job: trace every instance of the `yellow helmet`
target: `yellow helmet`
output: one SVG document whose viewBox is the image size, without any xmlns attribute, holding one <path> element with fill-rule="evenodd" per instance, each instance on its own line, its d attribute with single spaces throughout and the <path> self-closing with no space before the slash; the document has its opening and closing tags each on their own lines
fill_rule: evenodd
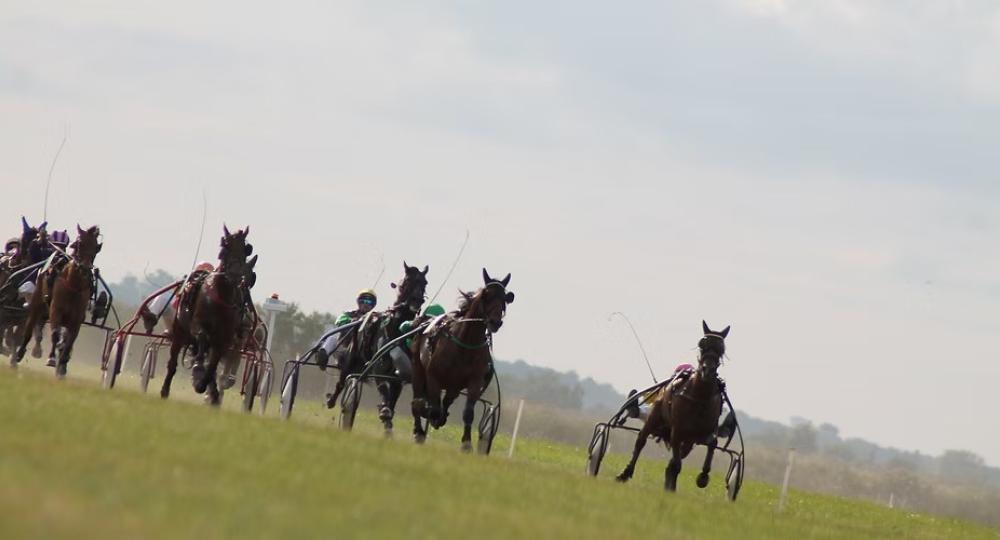
<svg viewBox="0 0 1000 540">
<path fill-rule="evenodd" d="M 358 302 L 365 298 L 370 299 L 372 306 L 377 302 L 377 295 L 373 289 L 366 288 L 359 291 L 357 296 Z"/>
</svg>

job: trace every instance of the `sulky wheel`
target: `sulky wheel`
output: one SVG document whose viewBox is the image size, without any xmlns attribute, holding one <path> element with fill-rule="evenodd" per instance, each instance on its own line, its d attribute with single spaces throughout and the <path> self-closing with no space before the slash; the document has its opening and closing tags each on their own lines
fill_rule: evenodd
<svg viewBox="0 0 1000 540">
<path fill-rule="evenodd" d="M 156 356 L 156 350 L 151 344 L 146 347 L 140 371 L 140 388 L 143 393 L 147 392 L 149 381 L 153 376 L 155 368 Z"/>
<path fill-rule="evenodd" d="M 735 501 L 741 488 L 743 477 L 743 464 L 742 457 L 737 457 L 732 462 L 726 476 L 727 499 L 731 501 Z"/>
<path fill-rule="evenodd" d="M 591 476 L 597 476 L 604 456 L 607 450 L 608 444 L 608 432 L 606 426 L 602 425 L 598 425 L 595 429 L 589 448 L 587 467 L 587 473 Z"/>
<path fill-rule="evenodd" d="M 356 378 L 348 378 L 341 401 L 340 422 L 340 427 L 348 432 L 352 429 L 357 410 L 360 404 L 361 394 L 361 382 Z"/>
<path fill-rule="evenodd" d="M 299 367 L 296 363 L 292 368 L 282 385 L 279 406 L 279 414 L 282 419 L 288 420 L 291 415 L 296 396 L 298 383 L 299 371 Z"/>
<path fill-rule="evenodd" d="M 249 373 L 242 390 L 243 398 L 241 407 L 243 411 L 248 413 L 252 411 L 257 390 L 258 384 L 258 365 L 254 362 L 250 362 L 247 366 Z"/>
<path fill-rule="evenodd" d="M 478 429 L 478 445 L 477 450 L 479 454 L 485 455 L 489 455 L 495 437 L 498 429 L 499 411 L 499 407 L 491 405 L 485 409 L 481 418 Z"/>
<path fill-rule="evenodd" d="M 269 364 L 264 367 L 264 373 L 260 383 L 258 392 L 259 398 L 259 412 L 262 416 L 265 414 L 268 401 L 270 396 L 273 383 L 273 367 Z"/>
<path fill-rule="evenodd" d="M 113 388 L 118 374 L 121 369 L 124 351 L 124 345 L 125 337 L 118 335 L 113 341 L 107 358 L 102 376 L 102 388 L 109 390 Z"/>
</svg>

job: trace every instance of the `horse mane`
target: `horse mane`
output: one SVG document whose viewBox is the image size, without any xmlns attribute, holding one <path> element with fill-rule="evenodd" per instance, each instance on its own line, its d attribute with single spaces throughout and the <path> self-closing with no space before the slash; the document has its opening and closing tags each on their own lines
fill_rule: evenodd
<svg viewBox="0 0 1000 540">
<path fill-rule="evenodd" d="M 459 290 L 460 296 L 458 306 L 458 313 L 463 316 L 467 315 L 469 310 L 474 302 L 481 293 L 482 289 L 480 289 L 474 292 L 470 292 Z"/>
</svg>

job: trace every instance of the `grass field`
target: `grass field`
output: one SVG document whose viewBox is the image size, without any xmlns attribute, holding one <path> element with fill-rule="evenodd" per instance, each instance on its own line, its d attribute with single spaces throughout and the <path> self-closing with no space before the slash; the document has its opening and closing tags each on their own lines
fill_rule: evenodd
<svg viewBox="0 0 1000 540">
<path fill-rule="evenodd" d="M 36 369 L 9 370 L 0 368 L 0 538 L 131 538 L 226 537 L 250 538 L 453 537 L 694 538 L 1000 538 L 998 531 L 958 521 L 891 510 L 872 504 L 792 491 L 785 512 L 776 513 L 777 491 L 773 486 L 747 481 L 737 504 L 726 502 L 720 471 L 707 490 L 696 490 L 693 480 L 694 463 L 687 464 L 677 495 L 662 492 L 663 462 L 643 461 L 633 482 L 621 486 L 610 478 L 624 464 L 620 455 L 609 455 L 598 479 L 583 475 L 585 449 L 519 439 L 515 460 L 505 458 L 508 441 L 500 435 L 491 457 L 460 454 L 454 428 L 431 434 L 428 445 L 417 447 L 401 431 L 396 441 L 381 438 L 371 417 L 358 417 L 359 429 L 349 434 L 330 427 L 328 411 L 303 405 L 291 422 L 236 413 L 233 398 L 223 410 L 214 410 L 184 398 L 165 401 L 129 390 L 130 384 L 109 392 L 83 380 L 58 381 Z M 189 386 L 179 377 L 176 388 Z"/>
</svg>

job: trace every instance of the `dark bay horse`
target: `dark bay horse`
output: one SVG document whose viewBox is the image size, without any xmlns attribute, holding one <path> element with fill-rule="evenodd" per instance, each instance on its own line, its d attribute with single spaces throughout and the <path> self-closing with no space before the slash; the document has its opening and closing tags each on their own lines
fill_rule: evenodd
<svg viewBox="0 0 1000 540">
<path fill-rule="evenodd" d="M 399 328 L 403 322 L 413 320 L 419 313 L 425 299 L 429 267 L 425 266 L 423 270 L 410 266 L 404 261 L 404 277 L 398 286 L 393 285 L 398 291 L 395 303 L 385 311 L 379 312 L 372 311 L 365 315 L 364 320 L 347 345 L 346 362 L 342 362 L 338 382 L 328 401 L 328 406 L 333 406 L 342 390 L 349 375 L 360 372 L 380 347 L 401 335 Z M 396 378 L 397 371 L 401 379 L 408 379 L 410 368 L 408 360 L 403 359 L 402 363 L 407 365 L 397 366 L 391 354 L 384 356 L 379 365 L 373 370 L 373 374 L 388 377 L 377 382 L 377 387 L 382 399 L 377 411 L 387 433 L 391 430 L 395 407 L 402 390 L 402 382 Z M 400 348 L 400 353 L 405 354 Z"/>
<path fill-rule="evenodd" d="M 725 354 L 725 340 L 730 330 L 728 326 L 720 332 L 712 331 L 703 320 L 703 336 L 698 344 L 699 352 L 698 365 L 693 374 L 687 377 L 680 377 L 668 386 L 662 396 L 654 404 L 645 423 L 638 434 L 631 459 L 617 479 L 624 482 L 632 477 L 639 456 L 649 436 L 654 436 L 664 440 L 671 451 L 671 457 L 665 472 L 665 490 L 676 491 L 677 479 L 682 467 L 682 461 L 691 451 L 696 443 L 707 445 L 706 459 L 697 480 L 698 487 L 703 488 L 708 485 L 713 455 L 717 444 L 717 434 L 723 402 L 721 382 L 718 377 L 717 371 Z"/>
<path fill-rule="evenodd" d="M 224 226 L 218 268 L 198 283 L 191 283 L 181 290 L 176 314 L 171 329 L 171 346 L 167 370 L 161 390 L 161 398 L 169 397 L 171 383 L 177 369 L 178 357 L 183 348 L 193 347 L 196 355 L 192 372 L 194 390 L 199 394 L 207 392 L 208 403 L 219 405 L 220 395 L 217 379 L 217 370 L 221 359 L 226 356 L 227 362 L 239 359 L 239 355 L 231 355 L 232 349 L 239 345 L 249 301 L 248 289 L 251 284 L 253 275 L 251 269 L 256 260 L 246 261 L 252 250 L 246 239 L 250 228 L 232 233 Z"/>
<path fill-rule="evenodd" d="M 58 266 L 53 265 L 38 275 L 35 290 L 29 303 L 28 314 L 20 344 L 11 360 L 13 366 L 22 360 L 33 332 L 47 318 L 52 330 L 52 350 L 50 354 L 50 364 L 54 364 L 56 376 L 61 378 L 65 376 L 72 349 L 86 316 L 88 305 L 95 289 L 94 260 L 103 247 L 99 241 L 100 227 L 94 226 L 84 230 L 77 225 L 77 238 L 70 248 L 71 252 L 69 259 L 65 264 Z M 49 279 L 49 272 L 56 272 L 54 280 Z"/>
<path fill-rule="evenodd" d="M 5 256 L 0 264 L 0 284 L 3 288 L 0 292 L 0 310 L 4 307 L 12 308 L 15 312 L 19 310 L 22 304 L 18 287 L 19 283 L 8 283 L 8 279 L 17 271 L 40 261 L 43 254 L 41 243 L 47 242 L 46 231 L 47 221 L 35 227 L 30 226 L 23 215 L 21 219 L 22 231 L 16 250 L 12 254 Z M 7 347 L 16 348 L 20 326 L 16 324 L 0 313 L 0 351 L 4 351 Z M 41 329 L 37 329 L 39 333 L 32 354 L 36 357 L 41 357 L 41 347 L 40 343 Z"/>
<path fill-rule="evenodd" d="M 462 416 L 464 427 L 461 446 L 464 451 L 471 451 L 471 431 L 475 405 L 493 377 L 493 366 L 491 350 L 492 337 L 502 326 L 507 307 L 514 299 L 514 294 L 506 290 L 511 278 L 510 273 L 502 280 L 492 279 L 484 267 L 483 272 L 484 286 L 474 293 L 463 293 L 458 311 L 435 323 L 413 340 L 411 355 L 413 359 L 413 394 L 412 411 L 414 419 L 414 438 L 420 444 L 426 439 L 426 432 L 421 419 L 427 418 L 431 426 L 438 428 L 445 424 L 450 406 L 462 391 L 466 391 L 466 401 Z"/>
</svg>

